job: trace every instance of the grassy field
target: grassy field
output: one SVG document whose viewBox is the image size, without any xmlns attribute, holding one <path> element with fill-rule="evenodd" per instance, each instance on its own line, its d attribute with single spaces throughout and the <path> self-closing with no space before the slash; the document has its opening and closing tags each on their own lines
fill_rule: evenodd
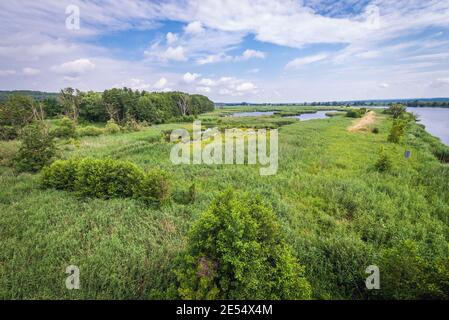
<svg viewBox="0 0 449 320">
<path fill-rule="evenodd" d="M 154 299 L 171 297 L 166 292 L 176 282 L 172 270 L 176 258 L 184 248 L 189 227 L 208 206 L 216 195 L 228 187 L 261 195 L 273 207 L 281 222 L 283 231 L 297 258 L 306 268 L 306 276 L 313 288 L 313 297 L 319 299 L 363 299 L 371 297 L 365 287 L 365 267 L 377 263 L 382 250 L 393 248 L 402 240 L 413 240 L 418 244 L 420 255 L 427 259 L 449 256 L 449 201 L 449 175 L 447 166 L 440 163 L 429 151 L 430 136 L 414 127 L 408 134 L 404 144 L 386 143 L 392 120 L 378 112 L 376 126 L 380 132 L 347 132 L 354 119 L 340 117 L 302 122 L 278 117 L 263 117 L 246 119 L 222 117 L 223 109 L 200 117 L 207 126 L 234 127 L 279 127 L 279 169 L 276 176 L 261 177 L 257 166 L 238 165 L 172 165 L 169 156 L 172 145 L 160 138 L 162 131 L 183 127 L 188 129 L 192 124 L 174 124 L 158 125 L 133 133 L 82 138 L 79 145 L 64 144 L 61 148 L 61 158 L 83 157 L 108 158 L 132 161 L 145 170 L 157 167 L 169 171 L 173 181 L 175 197 L 171 203 L 157 210 L 132 199 L 99 200 L 78 198 L 72 193 L 41 189 L 38 175 L 23 174 L 16 176 L 8 164 L 18 146 L 17 142 L 0 142 L 0 295 L 1 299 Z M 66 267 L 72 264 L 80 267 L 82 289 L 70 291 L 65 288 Z M 393 170 L 381 174 L 373 168 L 382 145 L 393 161 Z M 198 197 L 194 204 L 185 205 L 176 200 L 195 182 Z M 406 149 L 412 152 L 410 160 L 403 157 Z M 298 108 L 291 108 L 285 112 L 300 112 Z"/>
</svg>

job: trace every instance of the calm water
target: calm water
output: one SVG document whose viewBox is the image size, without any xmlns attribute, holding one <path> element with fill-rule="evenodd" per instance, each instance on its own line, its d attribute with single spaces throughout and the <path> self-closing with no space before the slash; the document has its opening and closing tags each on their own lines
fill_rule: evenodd
<svg viewBox="0 0 449 320">
<path fill-rule="evenodd" d="M 449 145 L 449 108 L 407 108 L 407 112 L 412 112 L 418 115 L 420 120 L 421 124 L 425 125 L 426 131 L 435 136 L 441 139 L 444 144 Z"/>
<path fill-rule="evenodd" d="M 308 113 L 295 116 L 290 116 L 287 118 L 296 118 L 302 120 L 300 121 L 304 121 L 316 119 L 325 119 L 330 117 L 325 114 L 327 113 L 334 112 L 338 112 L 335 110 L 327 110 L 325 111 L 318 111 L 315 113 Z"/>
<path fill-rule="evenodd" d="M 266 116 L 273 116 L 274 114 L 274 112 L 272 111 L 268 111 L 264 112 L 240 112 L 232 114 L 231 117 L 249 117 Z"/>
</svg>

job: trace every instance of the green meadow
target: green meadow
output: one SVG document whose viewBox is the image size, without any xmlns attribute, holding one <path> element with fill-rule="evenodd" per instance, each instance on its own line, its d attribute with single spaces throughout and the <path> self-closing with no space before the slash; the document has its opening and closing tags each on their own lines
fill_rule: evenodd
<svg viewBox="0 0 449 320">
<path fill-rule="evenodd" d="M 240 193 L 260 196 L 273 210 L 281 224 L 281 231 L 296 258 L 305 268 L 305 275 L 311 286 L 313 299 L 364 299 L 449 298 L 449 167 L 437 159 L 431 151 L 441 143 L 413 122 L 400 144 L 386 142 L 393 122 L 391 117 L 376 110 L 376 122 L 365 131 L 350 132 L 346 129 L 356 120 L 342 116 L 306 121 L 284 118 L 279 115 L 243 118 L 225 117 L 238 109 L 227 108 L 198 116 L 205 127 L 234 128 L 279 128 L 279 169 L 275 176 L 260 176 L 258 165 L 173 165 L 170 160 L 171 143 L 164 138 L 165 133 L 177 128 L 191 129 L 192 123 L 174 123 L 154 125 L 136 132 L 109 134 L 58 142 L 59 156 L 63 159 L 89 157 L 101 159 L 107 158 L 132 162 L 145 171 L 158 168 L 168 171 L 173 187 L 173 198 L 161 207 L 150 206 L 133 199 L 96 199 L 80 198 L 74 193 L 42 188 L 39 174 L 17 174 L 12 167 L 12 158 L 21 143 L 16 141 L 0 142 L 0 299 L 167 299 L 178 298 L 172 292 L 177 280 L 173 270 L 181 253 L 185 250 L 190 228 L 223 190 L 230 188 Z M 382 291 L 367 290 L 365 269 L 372 264 L 380 267 Z M 80 268 L 80 290 L 66 290 L 65 271 L 70 264 Z M 393 165 L 388 171 L 380 172 L 375 167 L 381 146 Z M 281 107 L 273 109 L 268 106 L 257 110 L 277 110 L 283 114 L 309 112 L 317 108 Z M 195 185 L 195 202 L 186 204 L 183 200 L 191 185 Z M 403 157 L 406 150 L 411 151 L 411 158 Z M 254 111 L 254 108 L 241 108 L 237 111 Z M 379 133 L 372 133 L 375 126 Z"/>
</svg>

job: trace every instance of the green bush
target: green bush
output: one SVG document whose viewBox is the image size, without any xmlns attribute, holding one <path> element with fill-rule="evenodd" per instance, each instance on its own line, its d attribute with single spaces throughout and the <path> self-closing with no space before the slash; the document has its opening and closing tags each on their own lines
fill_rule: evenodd
<svg viewBox="0 0 449 320">
<path fill-rule="evenodd" d="M 404 114 L 406 113 L 406 106 L 402 104 L 392 104 L 388 109 L 384 110 L 385 115 L 386 114 L 390 114 L 396 119 L 400 117 Z"/>
<path fill-rule="evenodd" d="M 161 170 L 153 170 L 146 174 L 135 186 L 134 193 L 134 197 L 139 199 L 149 204 L 153 204 L 160 205 L 168 201 L 170 197 L 171 191 L 171 186 L 169 180 L 168 175 L 165 171 Z"/>
<path fill-rule="evenodd" d="M 3 126 L 0 126 L 0 140 L 6 141 L 15 139 L 19 136 L 17 128 L 13 126 L 9 126 L 5 125 L 6 126 L 1 125 Z"/>
<path fill-rule="evenodd" d="M 388 142 L 395 143 L 400 143 L 403 136 L 405 132 L 407 124 L 405 121 L 401 120 L 395 120 L 390 131 L 390 133 L 388 137 Z"/>
<path fill-rule="evenodd" d="M 56 153 L 56 148 L 54 144 L 53 138 L 49 133 L 47 127 L 40 123 L 34 123 L 23 128 L 21 134 L 21 145 L 18 152 L 14 158 L 16 169 L 20 172 L 36 172 L 38 171 L 51 162 Z"/>
<path fill-rule="evenodd" d="M 190 232 L 187 252 L 183 258 L 180 266 L 176 273 L 179 284 L 178 291 L 182 299 L 307 299 L 311 297 L 311 288 L 304 275 L 304 269 L 297 261 L 283 238 L 281 229 L 276 216 L 271 209 L 263 204 L 260 198 L 247 196 L 237 197 L 233 191 L 229 190 L 219 196 L 195 224 Z"/>
<path fill-rule="evenodd" d="M 365 113 L 366 115 L 366 108 L 361 108 L 359 109 L 352 109 L 346 112 L 346 117 L 355 118 L 361 118 Z"/>
<path fill-rule="evenodd" d="M 61 138 L 72 138 L 76 136 L 76 126 L 74 122 L 70 119 L 66 117 L 64 117 L 64 118 L 60 120 L 59 124 L 51 133 L 54 137 Z"/>
<path fill-rule="evenodd" d="M 75 189 L 79 196 L 101 198 L 105 199 L 117 197 L 131 197 L 135 186 L 141 181 L 144 175 L 140 168 L 130 162 L 118 161 L 110 159 L 94 159 L 86 158 L 79 161 L 77 165 L 75 185 Z"/>
<path fill-rule="evenodd" d="M 449 258 L 430 259 L 421 255 L 418 249 L 418 244 L 410 240 L 406 240 L 401 242 L 392 248 L 386 249 L 382 252 L 381 262 L 379 266 L 381 274 L 381 290 L 379 290 L 380 296 L 385 299 L 405 300 L 428 299 L 449 299 Z"/>
<path fill-rule="evenodd" d="M 60 190 L 75 191 L 75 184 L 78 159 L 72 159 L 70 160 L 58 160 L 54 162 L 49 166 L 42 170 L 41 182 L 44 187 L 48 188 L 52 188 Z"/>
<path fill-rule="evenodd" d="M 105 128 L 106 133 L 111 134 L 113 134 L 120 133 L 121 129 L 121 127 L 113 120 L 109 120 Z"/>
<path fill-rule="evenodd" d="M 382 146 L 380 149 L 379 153 L 379 157 L 375 164 L 376 171 L 383 172 L 390 170 L 392 167 L 392 162 L 390 158 L 385 151 L 384 147 Z"/>
<path fill-rule="evenodd" d="M 377 134 L 379 134 L 380 131 L 378 127 L 376 127 L 372 129 L 372 133 Z"/>
<path fill-rule="evenodd" d="M 90 136 L 98 136 L 104 133 L 104 130 L 100 128 L 93 126 L 85 126 L 87 127 L 78 128 L 77 133 L 77 134 L 79 137 Z"/>
</svg>

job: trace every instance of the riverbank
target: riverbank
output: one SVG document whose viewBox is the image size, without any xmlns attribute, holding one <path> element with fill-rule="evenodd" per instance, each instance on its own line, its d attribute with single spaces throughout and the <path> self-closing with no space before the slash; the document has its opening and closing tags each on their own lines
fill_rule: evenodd
<svg viewBox="0 0 449 320">
<path fill-rule="evenodd" d="M 407 294 L 425 294 L 415 273 L 405 272 L 411 268 L 419 275 L 425 274 L 420 261 L 426 261 L 432 268 L 449 257 L 448 188 L 449 173 L 447 166 L 440 163 L 431 151 L 439 143 L 415 123 L 401 145 L 386 142 L 393 120 L 379 111 L 376 126 L 379 132 L 347 132 L 354 119 L 340 117 L 318 120 L 279 123 L 279 168 L 277 174 L 268 178 L 260 176 L 258 166 L 238 165 L 173 165 L 170 160 L 171 144 L 160 138 L 164 132 L 179 127 L 190 129 L 191 123 L 157 125 L 139 132 L 81 138 L 78 146 L 68 144 L 63 151 L 63 158 L 85 157 L 108 158 L 131 161 L 143 169 L 161 168 L 170 172 L 175 196 L 172 202 L 160 208 L 146 206 L 132 199 L 81 199 L 71 193 L 40 188 L 38 175 L 22 174 L 17 176 L 7 165 L 17 147 L 14 142 L 0 144 L 2 158 L 0 172 L 0 240 L 2 247 L 0 254 L 0 299 L 172 299 L 177 280 L 172 271 L 177 258 L 183 252 L 190 227 L 208 207 L 215 196 L 228 187 L 243 193 L 261 196 L 274 210 L 281 222 L 281 226 L 295 257 L 306 269 L 305 274 L 312 286 L 313 299 L 367 299 L 375 297 L 365 286 L 365 267 L 376 263 L 383 270 L 382 286 L 391 290 L 383 291 L 390 299 L 399 299 L 398 290 Z M 273 124 L 275 120 L 264 117 L 252 119 L 234 119 L 219 116 L 219 111 L 199 117 L 204 124 L 240 127 L 248 125 L 262 127 Z M 81 290 L 68 291 L 65 286 L 67 265 L 77 265 L 81 271 Z M 391 170 L 381 173 L 375 169 L 381 146 L 391 161 Z M 194 184 L 196 197 L 194 203 L 186 204 L 179 200 Z M 411 158 L 403 157 L 406 150 L 411 152 Z M 400 265 L 395 261 L 408 261 Z"/>
</svg>

